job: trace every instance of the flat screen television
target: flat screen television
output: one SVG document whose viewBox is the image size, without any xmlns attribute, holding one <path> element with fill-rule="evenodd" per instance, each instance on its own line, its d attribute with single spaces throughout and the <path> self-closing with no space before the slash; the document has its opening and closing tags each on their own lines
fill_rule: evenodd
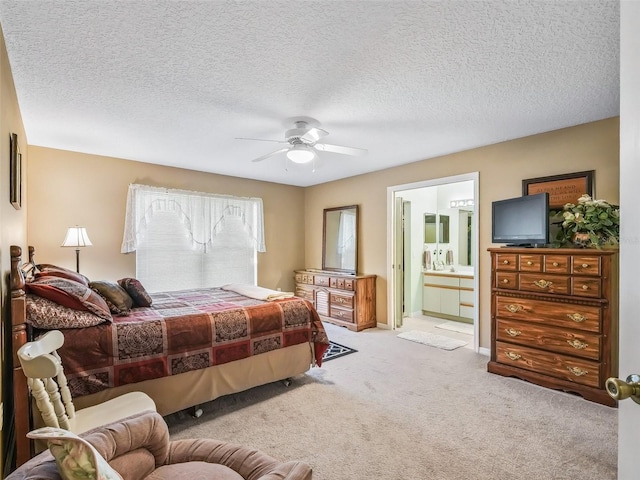
<svg viewBox="0 0 640 480">
<path fill-rule="evenodd" d="M 496 201 L 492 203 L 492 243 L 503 243 L 509 246 L 531 246 L 542 247 L 549 243 L 549 201 L 548 192 L 531 195 Z"/>
</svg>

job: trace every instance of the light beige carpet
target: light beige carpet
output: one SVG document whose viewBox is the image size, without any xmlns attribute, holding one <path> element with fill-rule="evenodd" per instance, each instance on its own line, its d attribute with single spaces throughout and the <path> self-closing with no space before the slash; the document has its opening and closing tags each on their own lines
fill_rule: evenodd
<svg viewBox="0 0 640 480">
<path fill-rule="evenodd" d="M 447 351 L 400 339 L 393 330 L 369 329 L 357 333 L 327 324 L 327 332 L 331 340 L 357 349 L 359 353 L 335 359 L 296 378 L 290 387 L 275 383 L 203 404 L 204 415 L 197 420 L 181 412 L 167 418 L 173 438 L 211 437 L 255 447 L 279 459 L 300 459 L 313 465 L 315 480 L 615 480 L 617 473 L 617 409 L 595 404 L 573 395 L 543 388 L 523 381 L 486 372 L 487 357 L 466 348 Z"/>
</svg>

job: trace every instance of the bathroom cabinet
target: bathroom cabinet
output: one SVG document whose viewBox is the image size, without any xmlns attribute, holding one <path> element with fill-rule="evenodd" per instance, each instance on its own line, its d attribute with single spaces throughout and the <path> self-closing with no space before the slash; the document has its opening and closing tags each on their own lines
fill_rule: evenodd
<svg viewBox="0 0 640 480">
<path fill-rule="evenodd" d="M 427 273 L 423 273 L 423 285 L 422 308 L 424 314 L 427 315 L 445 318 L 467 319 L 472 321 L 474 309 L 474 276 L 458 273 L 440 272 L 434 271 Z"/>
</svg>

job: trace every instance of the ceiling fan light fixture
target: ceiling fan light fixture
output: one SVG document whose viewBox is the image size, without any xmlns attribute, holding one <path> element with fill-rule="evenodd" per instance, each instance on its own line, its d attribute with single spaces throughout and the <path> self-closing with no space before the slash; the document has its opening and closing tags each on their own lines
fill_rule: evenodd
<svg viewBox="0 0 640 480">
<path fill-rule="evenodd" d="M 316 156 L 312 149 L 310 149 L 307 145 L 303 144 L 294 144 L 288 151 L 286 155 L 288 159 L 295 163 L 302 164 L 311 162 Z"/>
</svg>

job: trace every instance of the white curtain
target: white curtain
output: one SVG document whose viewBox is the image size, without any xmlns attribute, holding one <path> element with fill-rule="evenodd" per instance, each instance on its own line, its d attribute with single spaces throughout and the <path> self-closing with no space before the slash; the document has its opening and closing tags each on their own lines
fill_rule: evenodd
<svg viewBox="0 0 640 480">
<path fill-rule="evenodd" d="M 127 201 L 127 211 L 122 249 L 123 253 L 136 251 L 136 276 L 150 292 L 221 286 L 227 283 L 242 283 L 257 284 L 257 251 L 266 252 L 264 241 L 262 200 L 258 198 L 242 198 L 179 190 L 172 190 L 141 185 L 130 185 Z"/>
</svg>

